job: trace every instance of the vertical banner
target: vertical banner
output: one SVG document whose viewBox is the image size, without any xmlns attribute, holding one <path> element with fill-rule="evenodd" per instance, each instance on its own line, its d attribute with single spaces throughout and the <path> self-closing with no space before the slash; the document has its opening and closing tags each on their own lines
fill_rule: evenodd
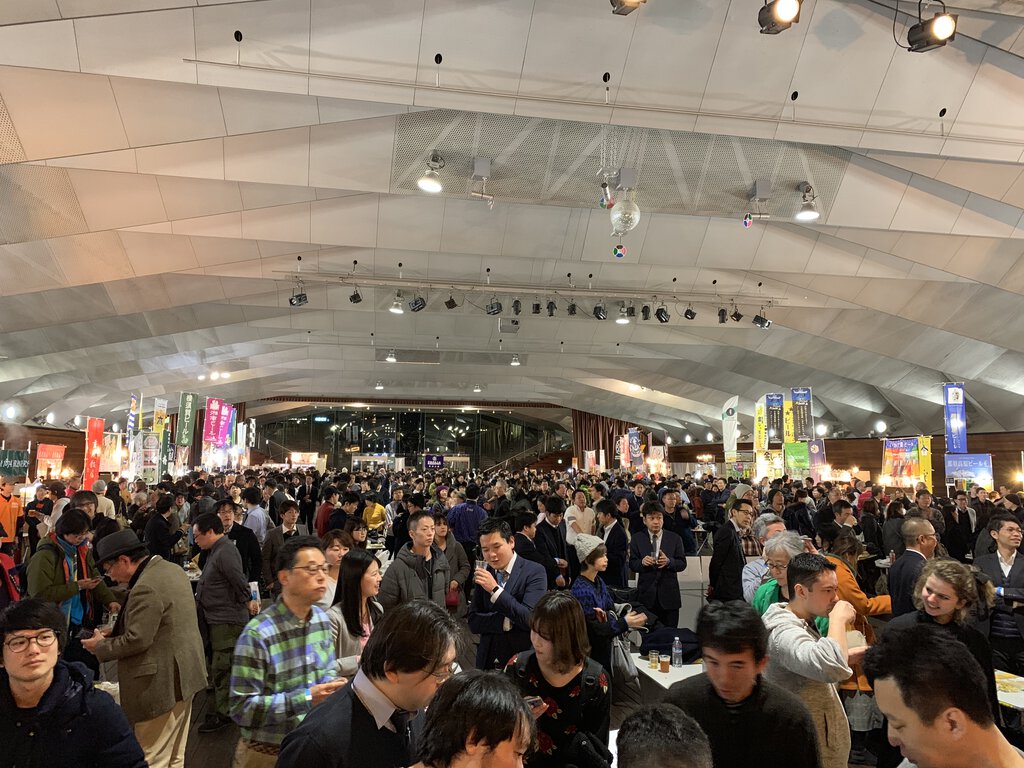
<svg viewBox="0 0 1024 768">
<path fill-rule="evenodd" d="M 963 454 L 967 452 L 966 426 L 965 393 L 963 383 L 944 383 L 943 390 L 946 453 Z"/>
<path fill-rule="evenodd" d="M 794 425 L 793 404 L 790 393 L 788 390 L 784 393 L 783 412 L 783 422 L 784 426 L 782 439 L 784 444 L 796 441 Z"/>
<path fill-rule="evenodd" d="M 764 395 L 756 401 L 755 410 L 754 449 L 755 453 L 760 453 L 766 451 L 768 447 L 768 434 L 766 404 L 766 396 Z"/>
<path fill-rule="evenodd" d="M 922 436 L 918 438 L 918 452 L 921 475 L 921 479 L 929 490 L 932 490 L 933 477 L 931 443 L 931 436 Z"/>
<path fill-rule="evenodd" d="M 631 466 L 635 467 L 644 467 L 644 459 L 641 441 L 640 433 L 638 428 L 628 428 L 629 455 Z"/>
<path fill-rule="evenodd" d="M 179 447 L 186 447 L 191 446 L 196 414 L 196 407 L 199 397 L 197 393 L 183 392 L 180 397 L 175 444 Z"/>
<path fill-rule="evenodd" d="M 596 469 L 596 451 L 592 450 L 584 450 L 584 468 L 586 472 L 590 472 Z"/>
<path fill-rule="evenodd" d="M 783 393 L 769 393 L 765 395 L 765 408 L 767 428 L 767 438 L 768 442 L 775 440 L 783 443 L 784 433 L 784 407 L 785 399 Z"/>
<path fill-rule="evenodd" d="M 738 396 L 735 396 L 726 401 L 723 409 L 722 420 L 723 448 L 726 453 L 736 452 L 738 439 Z"/>
<path fill-rule="evenodd" d="M 217 428 L 216 445 L 223 448 L 229 444 L 230 436 L 230 431 L 233 420 L 232 412 L 234 411 L 234 405 L 223 403 L 220 410 Z"/>
<path fill-rule="evenodd" d="M 628 469 L 630 465 L 630 461 L 629 442 L 628 435 L 622 435 L 617 437 L 619 465 L 621 469 Z"/>
<path fill-rule="evenodd" d="M 223 405 L 222 399 L 208 397 L 206 400 L 203 429 L 203 443 L 216 444 L 219 435 L 220 419 L 220 415 Z"/>
<path fill-rule="evenodd" d="M 129 433 L 142 427 L 139 421 L 139 415 L 141 407 L 141 396 L 134 393 L 130 393 L 130 402 L 126 420 L 126 431 Z"/>
<path fill-rule="evenodd" d="M 241 450 L 245 450 L 248 444 L 247 437 L 247 423 L 242 423 L 240 424 L 236 424 L 235 431 L 235 440 L 234 445 L 238 446 Z"/>
<path fill-rule="evenodd" d="M 884 441 L 882 475 L 883 485 L 903 487 L 911 487 L 922 481 L 930 490 L 932 479 L 931 450 L 931 438 L 926 436 L 915 438 L 888 439 Z"/>
<path fill-rule="evenodd" d="M 606 454 L 605 449 L 598 449 L 597 465 L 599 470 L 602 471 L 606 468 L 605 460 L 606 462 Z"/>
<path fill-rule="evenodd" d="M 794 441 L 808 442 L 814 438 L 814 429 L 812 407 L 812 392 L 810 387 L 791 388 L 791 416 Z"/>
<path fill-rule="evenodd" d="M 256 419 L 251 417 L 248 421 L 248 448 L 252 449 L 256 447 L 257 436 L 256 431 Z"/>
<path fill-rule="evenodd" d="M 810 470 L 810 459 L 809 444 L 805 442 L 787 442 L 783 444 L 784 464 L 785 471 L 792 476 L 800 478 L 806 477 Z"/>
<path fill-rule="evenodd" d="M 104 419 L 90 417 L 87 422 L 85 453 L 85 463 L 82 484 L 82 488 L 91 488 L 92 484 L 99 478 L 104 436 L 103 432 L 104 424 Z"/>
<path fill-rule="evenodd" d="M 167 421 L 167 412 L 168 400 L 155 397 L 154 403 L 153 429 L 157 434 L 162 435 L 166 429 Z"/>
<path fill-rule="evenodd" d="M 101 453 L 100 472 L 115 474 L 121 474 L 124 464 L 123 459 L 125 458 L 122 452 L 122 435 L 119 433 L 105 433 L 103 439 L 103 444 Z"/>
<path fill-rule="evenodd" d="M 157 433 L 160 442 L 159 447 L 157 463 L 157 478 L 160 479 L 168 470 L 168 466 L 170 451 L 170 434 L 168 430 L 163 430 Z"/>
<path fill-rule="evenodd" d="M 827 464 L 824 441 L 823 439 L 815 439 L 808 442 L 809 461 L 812 475 L 816 481 L 820 481 L 820 475 L 824 468 Z"/>
</svg>

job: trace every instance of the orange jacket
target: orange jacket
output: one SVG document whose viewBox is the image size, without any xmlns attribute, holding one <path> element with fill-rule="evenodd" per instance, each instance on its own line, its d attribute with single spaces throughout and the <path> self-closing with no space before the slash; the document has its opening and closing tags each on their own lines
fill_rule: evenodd
<svg viewBox="0 0 1024 768">
<path fill-rule="evenodd" d="M 827 558 L 836 564 L 839 598 L 848 601 L 858 613 L 853 626 L 847 628 L 862 632 L 869 646 L 875 642 L 875 634 L 867 617 L 871 616 L 891 613 L 891 597 L 887 594 L 868 599 L 858 584 L 854 572 L 842 558 L 829 554 Z M 860 665 L 852 665 L 854 672 L 852 677 L 838 686 L 842 689 L 868 691 L 872 690 Z"/>
<path fill-rule="evenodd" d="M 3 543 L 16 542 L 19 531 L 17 526 L 22 515 L 21 499 L 17 494 L 13 494 L 8 500 L 0 495 L 0 525 L 2 525 L 5 535 L 0 539 Z"/>
</svg>

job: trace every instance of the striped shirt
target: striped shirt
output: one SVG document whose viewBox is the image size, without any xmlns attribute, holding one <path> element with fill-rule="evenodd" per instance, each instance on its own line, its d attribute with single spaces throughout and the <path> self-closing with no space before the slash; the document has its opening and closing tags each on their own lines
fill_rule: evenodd
<svg viewBox="0 0 1024 768">
<path fill-rule="evenodd" d="M 312 708 L 311 687 L 335 679 L 336 659 L 328 615 L 316 605 L 312 606 L 309 620 L 304 622 L 294 615 L 285 605 L 282 598 L 248 622 L 235 646 L 229 694 L 229 712 L 240 726 L 242 739 L 279 745 L 287 734 L 297 726 Z"/>
</svg>

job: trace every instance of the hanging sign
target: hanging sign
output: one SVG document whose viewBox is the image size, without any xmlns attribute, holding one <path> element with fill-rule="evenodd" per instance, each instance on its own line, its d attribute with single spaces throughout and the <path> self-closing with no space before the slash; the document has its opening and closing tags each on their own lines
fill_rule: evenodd
<svg viewBox="0 0 1024 768">
<path fill-rule="evenodd" d="M 104 419 L 98 418 L 89 418 L 87 422 L 85 452 L 85 463 L 82 481 L 82 488 L 91 488 L 92 484 L 99 479 L 100 466 L 102 456 Z"/>
<path fill-rule="evenodd" d="M 179 447 L 191 447 L 196 415 L 196 406 L 200 397 L 195 393 L 183 392 L 180 397 L 175 444 Z"/>
<path fill-rule="evenodd" d="M 946 446 L 946 453 L 963 454 L 967 452 L 965 393 L 963 383 L 944 383 L 943 388 L 944 414 Z"/>
<path fill-rule="evenodd" d="M 203 443 L 217 444 L 220 426 L 220 416 L 224 403 L 218 398 L 207 397 L 206 402 L 203 429 Z"/>
<path fill-rule="evenodd" d="M 810 387 L 799 387 L 790 389 L 791 403 L 791 417 L 793 436 L 794 441 L 808 442 L 814 437 L 813 432 L 812 393 Z"/>
<path fill-rule="evenodd" d="M 737 451 L 738 433 L 738 396 L 735 396 L 726 401 L 723 410 L 722 418 L 723 430 L 723 448 L 726 453 Z"/>
</svg>

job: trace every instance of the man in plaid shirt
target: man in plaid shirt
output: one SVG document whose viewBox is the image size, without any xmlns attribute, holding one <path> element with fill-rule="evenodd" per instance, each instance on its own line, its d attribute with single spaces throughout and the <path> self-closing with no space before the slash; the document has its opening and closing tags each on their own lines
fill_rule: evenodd
<svg viewBox="0 0 1024 768">
<path fill-rule="evenodd" d="M 315 604 L 326 592 L 328 567 L 319 541 L 315 537 L 297 536 L 289 539 L 279 552 L 276 566 L 281 595 L 273 605 L 250 621 L 239 638 L 235 650 L 231 677 L 229 709 L 232 717 L 241 726 L 241 736 L 234 759 L 234 768 L 274 768 L 282 740 L 309 712 L 347 682 L 344 678 L 336 678 L 336 659 L 328 615 Z"/>
</svg>

